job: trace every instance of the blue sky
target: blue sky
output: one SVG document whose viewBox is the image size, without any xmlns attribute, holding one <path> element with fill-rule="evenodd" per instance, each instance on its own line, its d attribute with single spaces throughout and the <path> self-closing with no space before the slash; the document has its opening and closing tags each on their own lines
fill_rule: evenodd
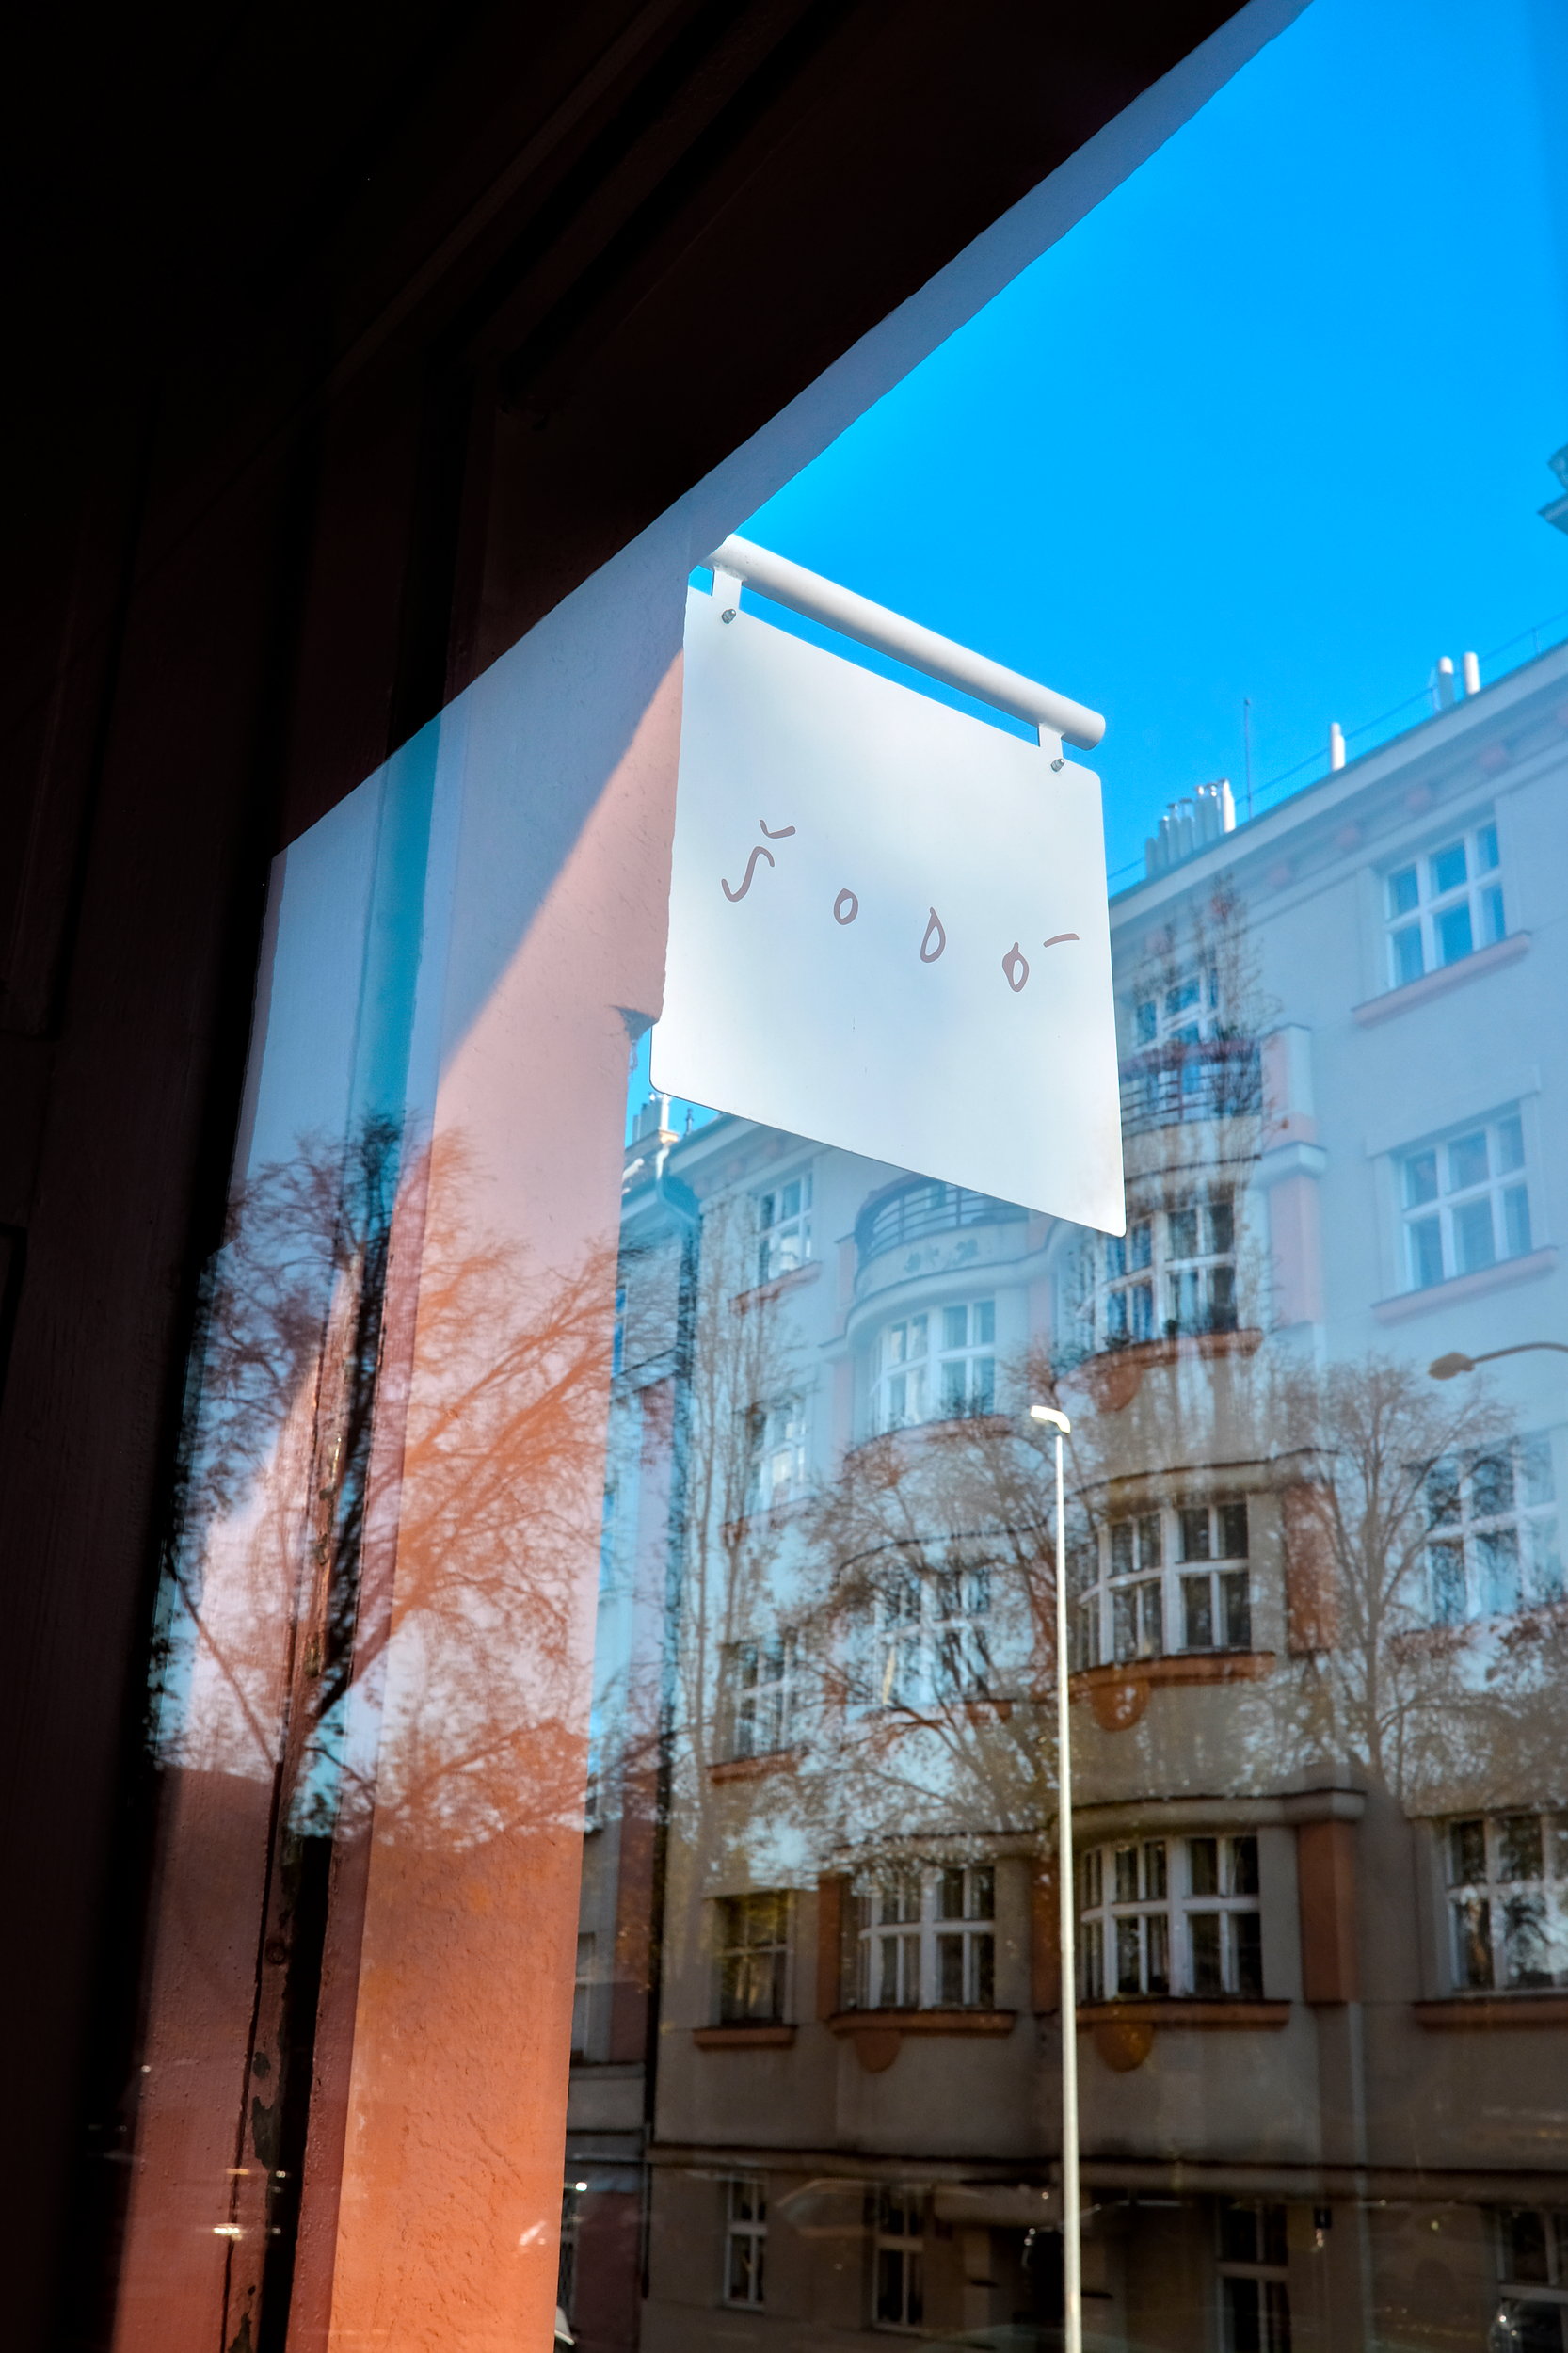
<svg viewBox="0 0 1568 2353">
<path fill-rule="evenodd" d="M 1111 723 L 1101 749 L 1111 870 L 1126 868 L 1167 800 L 1222 773 L 1243 787 L 1242 696 L 1252 697 L 1255 780 L 1262 788 L 1305 760 L 1298 783 L 1324 765 L 1330 720 L 1355 733 L 1423 689 L 1439 653 L 1489 652 L 1552 616 L 1568 632 L 1568 539 L 1538 519 L 1556 486 L 1544 461 L 1568 440 L 1568 163 L 1546 127 L 1568 120 L 1568 31 L 1560 0 L 1313 0 L 1313 5 L 1128 183 L 758 512 L 746 535 L 1101 709 Z"/>
</svg>

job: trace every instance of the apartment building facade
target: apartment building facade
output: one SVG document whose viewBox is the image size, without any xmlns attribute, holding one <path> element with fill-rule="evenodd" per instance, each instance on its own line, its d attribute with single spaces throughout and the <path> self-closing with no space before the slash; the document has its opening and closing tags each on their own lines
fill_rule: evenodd
<svg viewBox="0 0 1568 2353">
<path fill-rule="evenodd" d="M 1114 1240 L 728 1117 L 678 1131 L 656 1100 L 628 1159 L 600 1610 L 596 1792 L 585 1849 L 563 2297 L 585 2347 L 1054 2343 L 1062 2295 L 1050 1468 L 1026 1413 L 1044 1397 L 1072 1417 L 1068 1481 L 1086 2330 L 1106 2349 L 1568 2345 L 1568 1785 L 1560 1503 L 1568 1474 L 1565 937 L 1550 882 L 1568 854 L 1568 650 L 1553 650 L 1234 830 L 1197 825 L 1112 904 L 1129 1222 Z"/>
</svg>

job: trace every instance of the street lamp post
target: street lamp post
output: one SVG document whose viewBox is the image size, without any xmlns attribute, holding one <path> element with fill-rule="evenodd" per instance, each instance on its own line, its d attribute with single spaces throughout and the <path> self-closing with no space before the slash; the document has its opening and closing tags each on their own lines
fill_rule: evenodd
<svg viewBox="0 0 1568 2353">
<path fill-rule="evenodd" d="M 1062 2163 L 1064 2325 L 1064 2353 L 1082 2353 L 1081 2273 L 1076 2004 L 1076 1935 L 1069 1728 L 1069 1703 L 1064 1522 L 1064 1440 L 1071 1426 L 1067 1417 L 1054 1408 L 1035 1403 L 1029 1408 L 1032 1420 L 1051 1426 L 1055 1433 L 1055 1628 L 1059 1788 L 1059 1918 L 1060 1924 L 1063 2138 Z"/>
<path fill-rule="evenodd" d="M 1508 1355 L 1537 1351 L 1568 1353 L 1568 1343 L 1535 1340 L 1512 1345 L 1472 1356 L 1457 1352 L 1448 1353 L 1432 1361 L 1428 1368 L 1430 1378 L 1447 1380 L 1474 1370 L 1480 1365 Z"/>
</svg>

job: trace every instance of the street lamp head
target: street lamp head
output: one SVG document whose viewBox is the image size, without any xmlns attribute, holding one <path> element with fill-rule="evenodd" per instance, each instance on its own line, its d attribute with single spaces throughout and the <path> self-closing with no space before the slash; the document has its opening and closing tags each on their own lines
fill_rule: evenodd
<svg viewBox="0 0 1568 2353">
<path fill-rule="evenodd" d="M 1476 1368 L 1475 1361 L 1465 1353 L 1455 1352 L 1444 1355 L 1432 1362 L 1428 1368 L 1430 1377 L 1442 1381 L 1451 1379 L 1458 1375 L 1473 1371 Z"/>
<path fill-rule="evenodd" d="M 1071 1425 L 1067 1417 L 1056 1409 L 1041 1404 L 1032 1404 L 1029 1410 L 1031 1419 L 1051 1425 L 1064 1434 L 1070 1433 Z"/>
</svg>

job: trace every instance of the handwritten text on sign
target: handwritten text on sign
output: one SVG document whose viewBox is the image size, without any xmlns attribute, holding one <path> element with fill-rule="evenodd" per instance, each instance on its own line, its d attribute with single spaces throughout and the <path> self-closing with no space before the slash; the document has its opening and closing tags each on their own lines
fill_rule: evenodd
<svg viewBox="0 0 1568 2353">
<path fill-rule="evenodd" d="M 653 1035 L 653 1082 L 661 1090 L 893 1164 L 1118 1232 L 1123 1225 L 1117 1088 L 1098 778 L 1072 762 L 1053 772 L 1048 752 L 742 613 L 721 625 L 712 598 L 694 591 L 688 605 L 682 731 L 664 1011 Z"/>
</svg>

